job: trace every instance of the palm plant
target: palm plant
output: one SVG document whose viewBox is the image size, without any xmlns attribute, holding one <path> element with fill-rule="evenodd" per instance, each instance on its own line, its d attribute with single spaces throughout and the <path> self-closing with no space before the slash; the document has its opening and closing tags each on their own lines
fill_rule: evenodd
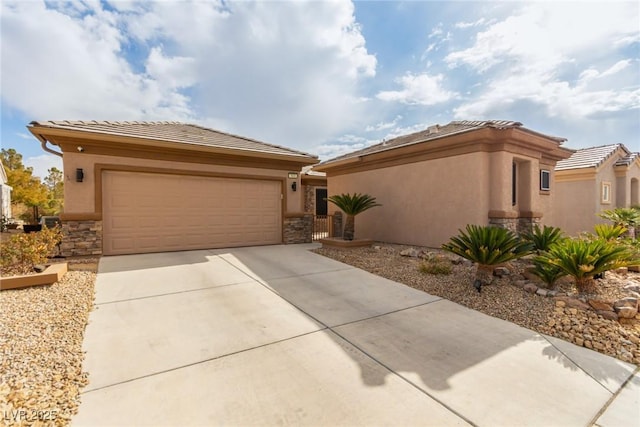
<svg viewBox="0 0 640 427">
<path fill-rule="evenodd" d="M 545 283 L 547 284 L 550 289 L 553 289 L 557 280 L 562 277 L 567 275 L 566 272 L 556 265 L 546 263 L 541 261 L 536 258 L 534 260 L 534 264 L 530 271 L 538 277 Z"/>
<path fill-rule="evenodd" d="M 496 266 L 529 254 L 532 249 L 531 243 L 520 239 L 517 235 L 507 229 L 489 226 L 467 225 L 465 231 L 459 230 L 461 234 L 450 238 L 450 241 L 442 246 L 444 250 L 456 254 L 477 264 L 477 269 L 474 284 L 479 293 L 483 284 L 489 283 L 493 269 Z"/>
<path fill-rule="evenodd" d="M 598 214 L 599 217 L 613 222 L 614 226 L 620 226 L 626 228 L 629 236 L 631 239 L 635 239 L 635 229 L 636 225 L 640 224 L 640 210 L 633 208 L 618 208 L 611 210 L 605 210 Z"/>
<path fill-rule="evenodd" d="M 534 250 L 538 253 L 545 251 L 554 243 L 563 238 L 563 233 L 560 228 L 548 226 L 541 228 L 536 224 L 531 231 L 523 234 L 522 237 L 533 245 Z"/>
<path fill-rule="evenodd" d="M 608 241 L 617 239 L 624 234 L 628 230 L 624 226 L 620 225 L 602 224 L 597 224 L 594 226 L 595 232 L 597 237 Z"/>
<path fill-rule="evenodd" d="M 636 254 L 629 250 L 628 246 L 622 245 L 615 242 L 602 239 L 589 240 L 585 239 L 565 239 L 551 246 L 548 251 L 536 257 L 535 261 L 541 264 L 549 266 L 555 266 L 574 278 L 579 291 L 585 293 L 592 293 L 596 290 L 594 276 L 606 271 L 640 263 Z"/>
<path fill-rule="evenodd" d="M 334 204 L 346 214 L 346 217 L 343 236 L 344 240 L 353 240 L 355 231 L 355 216 L 371 208 L 382 205 L 376 202 L 376 198 L 366 194 L 355 193 L 353 194 L 345 193 L 337 195 L 334 195 L 327 198 L 328 201 Z"/>
</svg>

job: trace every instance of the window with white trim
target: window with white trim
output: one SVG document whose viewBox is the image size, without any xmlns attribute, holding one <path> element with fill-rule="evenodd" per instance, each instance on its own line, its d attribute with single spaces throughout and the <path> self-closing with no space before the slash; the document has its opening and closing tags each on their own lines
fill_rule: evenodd
<svg viewBox="0 0 640 427">
<path fill-rule="evenodd" d="M 550 176 L 551 172 L 548 170 L 541 169 L 543 170 L 540 170 L 540 190 L 545 191 L 549 191 L 550 189 Z"/>
<path fill-rule="evenodd" d="M 611 183 L 609 182 L 602 182 L 601 191 L 601 203 L 604 204 L 610 204 L 611 202 Z"/>
</svg>

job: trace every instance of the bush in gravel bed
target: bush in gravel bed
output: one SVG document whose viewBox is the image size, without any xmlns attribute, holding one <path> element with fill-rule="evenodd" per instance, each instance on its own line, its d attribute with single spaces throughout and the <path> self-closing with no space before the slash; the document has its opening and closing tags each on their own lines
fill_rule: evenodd
<svg viewBox="0 0 640 427">
<path fill-rule="evenodd" d="M 551 246 L 548 252 L 543 253 L 535 258 L 535 262 L 550 267 L 555 266 L 575 279 L 576 286 L 581 293 L 595 293 L 595 283 L 594 276 L 604 272 L 626 266 L 640 264 L 636 254 L 626 246 L 614 241 L 609 241 L 602 239 L 565 239 Z"/>
<path fill-rule="evenodd" d="M 38 264 L 42 264 L 46 262 L 48 257 L 52 256 L 62 237 L 61 231 L 59 227 L 53 228 L 46 228 L 39 232 L 15 234 L 7 241 L 2 243 L 0 249 L 0 266 L 3 270 L 3 274 L 27 274 L 33 271 L 33 267 Z"/>
<path fill-rule="evenodd" d="M 541 228 L 536 224 L 531 231 L 522 235 L 523 239 L 529 242 L 533 245 L 533 249 L 538 253 L 548 250 L 551 245 L 563 238 L 563 233 L 560 228 L 548 226 Z"/>
<path fill-rule="evenodd" d="M 489 226 L 467 225 L 466 232 L 461 230 L 458 236 L 451 237 L 450 241 L 442 246 L 444 250 L 456 254 L 477 264 L 477 269 L 474 285 L 480 293 L 482 285 L 490 283 L 493 279 L 492 273 L 494 267 L 516 259 L 531 253 L 533 247 L 531 243 L 521 239 L 512 232 L 504 228 Z"/>
<path fill-rule="evenodd" d="M 452 273 L 452 268 L 451 264 L 443 261 L 437 260 L 427 260 L 421 263 L 418 268 L 420 272 L 424 274 L 441 275 L 448 275 Z"/>
</svg>

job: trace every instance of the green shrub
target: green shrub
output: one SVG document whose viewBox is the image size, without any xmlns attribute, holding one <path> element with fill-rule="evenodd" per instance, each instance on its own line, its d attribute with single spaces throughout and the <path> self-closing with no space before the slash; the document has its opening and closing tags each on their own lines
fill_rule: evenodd
<svg viewBox="0 0 640 427">
<path fill-rule="evenodd" d="M 46 228 L 39 232 L 15 234 L 7 241 L 2 243 L 0 251 L 0 266 L 4 269 L 8 269 L 18 274 L 26 274 L 32 271 L 35 265 L 45 263 L 49 257 L 53 255 L 57 245 L 61 242 L 62 234 L 59 226 L 51 229 Z"/>
<path fill-rule="evenodd" d="M 640 263 L 636 255 L 626 246 L 613 241 L 609 241 L 602 239 L 564 239 L 549 247 L 549 251 L 538 256 L 535 261 L 546 266 L 556 266 L 565 273 L 573 277 L 580 292 L 591 293 L 595 291 L 595 285 L 594 276 L 609 270 Z"/>
<path fill-rule="evenodd" d="M 608 241 L 617 239 L 627 232 L 627 228 L 621 225 L 601 224 L 596 224 L 594 228 L 597 237 Z"/>
<path fill-rule="evenodd" d="M 456 254 L 477 264 L 478 268 L 475 276 L 474 286 L 480 291 L 482 284 L 491 281 L 493 267 L 521 257 L 530 253 L 532 249 L 532 244 L 521 239 L 512 232 L 503 228 L 489 226 L 467 225 L 466 232 L 461 230 L 459 235 L 451 238 L 449 242 L 444 244 L 442 248 L 447 251 Z"/>
<path fill-rule="evenodd" d="M 334 195 L 326 198 L 327 201 L 334 204 L 345 213 L 346 216 L 343 235 L 344 240 L 353 240 L 355 233 L 355 216 L 369 209 L 382 205 L 376 202 L 376 198 L 366 194 L 355 193 L 353 194 L 348 193 L 344 194 Z"/>
<path fill-rule="evenodd" d="M 557 280 L 567 274 L 566 272 L 556 265 L 546 263 L 537 259 L 534 259 L 534 264 L 530 271 L 538 277 L 545 283 L 547 284 L 549 288 L 553 289 Z"/>
<path fill-rule="evenodd" d="M 452 273 L 452 268 L 451 264 L 443 261 L 435 260 L 426 260 L 420 264 L 418 268 L 420 272 L 424 274 L 441 275 L 448 275 Z"/>
<path fill-rule="evenodd" d="M 551 245 L 563 238 L 563 233 L 560 228 L 548 226 L 541 228 L 536 224 L 531 232 L 525 233 L 522 235 L 523 239 L 529 242 L 533 245 L 533 249 L 539 253 L 548 250 Z"/>
</svg>

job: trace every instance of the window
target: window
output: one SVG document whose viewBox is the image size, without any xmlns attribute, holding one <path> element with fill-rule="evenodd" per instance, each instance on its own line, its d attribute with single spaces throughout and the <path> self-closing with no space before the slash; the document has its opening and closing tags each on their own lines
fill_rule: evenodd
<svg viewBox="0 0 640 427">
<path fill-rule="evenodd" d="M 540 190 L 547 191 L 551 190 L 550 189 L 550 171 L 548 170 L 540 170 Z"/>
<path fill-rule="evenodd" d="M 602 182 L 601 197 L 601 203 L 604 204 L 610 204 L 611 202 L 611 183 L 609 182 Z"/>
</svg>

